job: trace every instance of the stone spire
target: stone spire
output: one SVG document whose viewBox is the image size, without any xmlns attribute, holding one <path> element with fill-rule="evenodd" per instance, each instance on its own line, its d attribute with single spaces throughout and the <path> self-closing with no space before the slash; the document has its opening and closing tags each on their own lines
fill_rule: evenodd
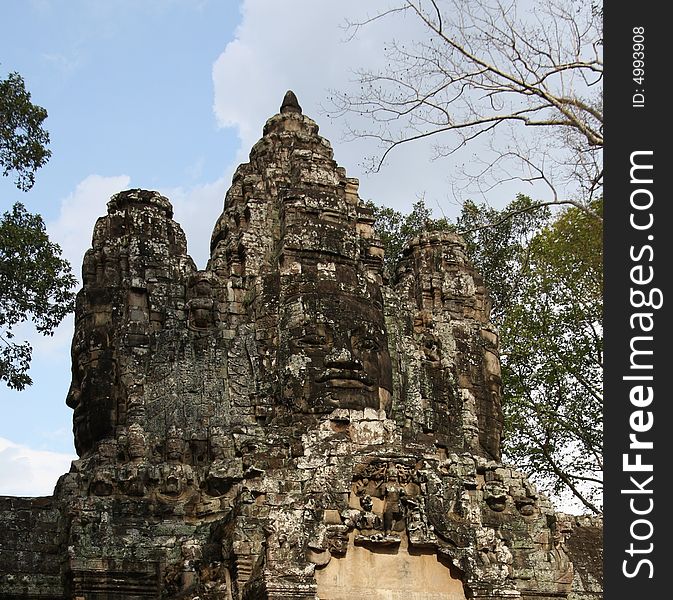
<svg viewBox="0 0 673 600">
<path fill-rule="evenodd" d="M 297 98 L 295 94 L 292 90 L 288 90 L 285 95 L 282 103 L 280 109 L 280 113 L 284 113 L 293 112 L 297 113 L 302 114 L 302 109 L 298 102 Z"/>
</svg>

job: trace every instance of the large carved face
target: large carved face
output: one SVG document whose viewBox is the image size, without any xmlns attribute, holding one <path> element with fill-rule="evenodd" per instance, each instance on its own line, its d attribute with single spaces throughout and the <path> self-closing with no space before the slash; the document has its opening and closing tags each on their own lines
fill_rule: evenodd
<svg viewBox="0 0 673 600">
<path fill-rule="evenodd" d="M 95 330 L 89 337 L 79 332 L 75 337 L 72 349 L 72 382 L 65 402 L 73 410 L 73 429 L 77 453 L 81 456 L 88 454 L 97 443 L 113 434 L 116 420 L 116 413 L 112 391 L 112 383 L 115 372 L 115 366 L 103 332 Z"/>
<path fill-rule="evenodd" d="M 336 282 L 321 282 L 319 293 L 300 294 L 286 304 L 281 324 L 281 336 L 280 353 L 282 394 L 285 402 L 304 412 L 329 412 L 335 408 L 372 409 L 389 408 L 392 386 L 392 371 L 383 316 L 380 291 L 374 286 L 368 286 L 369 295 L 357 295 L 342 292 Z"/>
</svg>

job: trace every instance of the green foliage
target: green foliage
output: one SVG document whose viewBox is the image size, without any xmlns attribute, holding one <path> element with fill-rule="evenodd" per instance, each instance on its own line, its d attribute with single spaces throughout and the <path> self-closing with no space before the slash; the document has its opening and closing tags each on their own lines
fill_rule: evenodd
<svg viewBox="0 0 673 600">
<path fill-rule="evenodd" d="M 376 221 L 374 227 L 384 246 L 385 253 L 384 258 L 384 270 L 388 276 L 392 276 L 396 265 L 408 241 L 418 235 L 423 231 L 435 231 L 452 229 L 452 225 L 444 218 L 433 219 L 431 210 L 425 206 L 424 200 L 421 199 L 414 203 L 411 212 L 405 215 L 389 207 L 381 207 L 370 201 L 365 202 L 366 206 L 373 210 Z"/>
<path fill-rule="evenodd" d="M 467 205 L 459 221 L 476 266 L 483 274 L 494 301 L 493 319 L 500 329 L 505 422 L 504 454 L 553 494 L 569 492 L 591 511 L 600 512 L 603 435 L 602 426 L 602 366 L 603 350 L 602 317 L 603 301 L 602 222 L 586 212 L 573 207 L 552 215 L 522 195 L 501 212 L 485 206 Z M 588 208 L 602 215 L 602 200 L 596 200 Z"/>
<path fill-rule="evenodd" d="M 20 390 L 31 384 L 31 379 L 27 374 L 31 357 L 31 346 L 26 342 L 20 344 L 13 341 L 14 335 L 13 328 L 24 321 L 31 320 L 40 334 L 51 335 L 66 314 L 74 309 L 74 295 L 71 290 L 76 281 L 69 264 L 61 256 L 61 250 L 59 246 L 49 241 L 41 215 L 29 214 L 21 203 L 15 203 L 11 211 L 5 212 L 0 220 L 0 380 L 5 381 L 9 387 Z"/>
<path fill-rule="evenodd" d="M 48 115 L 45 109 L 30 102 L 31 95 L 26 89 L 22 77 L 17 73 L 10 73 L 5 80 L 0 80 L 0 167 L 3 171 L 3 177 L 16 173 L 15 185 L 21 190 L 26 191 L 33 186 L 35 179 L 35 172 L 47 162 L 52 152 L 46 148 L 50 137 L 41 125 Z"/>
<path fill-rule="evenodd" d="M 41 215 L 29 213 L 22 204 L 17 202 L 10 211 L 4 213 L 0 221 L 0 379 L 10 388 L 21 390 L 33 382 L 28 374 L 33 350 L 27 341 L 19 343 L 15 339 L 14 327 L 31 320 L 38 332 L 50 336 L 66 314 L 74 310 L 74 295 L 72 289 L 76 282 L 70 266 L 61 256 L 61 248 L 49 240 Z M 47 147 L 49 135 L 41 126 L 47 116 L 46 110 L 31 103 L 30 94 L 26 89 L 22 77 L 16 73 L 10 73 L 5 80 L 0 80 L 0 165 L 4 177 L 15 173 L 15 184 L 21 191 L 28 191 L 34 184 L 36 171 L 47 162 L 51 154 Z"/>
<path fill-rule="evenodd" d="M 528 255 L 527 244 L 531 237 L 549 221 L 551 213 L 548 207 L 541 207 L 527 196 L 520 194 L 504 211 L 498 211 L 485 204 L 479 205 L 469 201 L 464 204 L 461 214 L 457 220 L 457 228 L 462 234 L 467 244 L 468 253 L 486 282 L 493 302 L 492 318 L 496 322 L 502 321 L 504 315 L 524 281 Z"/>
</svg>

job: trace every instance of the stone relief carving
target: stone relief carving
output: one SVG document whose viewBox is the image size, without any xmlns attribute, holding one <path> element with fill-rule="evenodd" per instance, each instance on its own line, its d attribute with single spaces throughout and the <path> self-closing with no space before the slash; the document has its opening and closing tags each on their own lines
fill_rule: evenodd
<svg viewBox="0 0 673 600">
<path fill-rule="evenodd" d="M 279 113 L 267 121 L 262 139 L 251 149 L 249 161 L 237 169 L 212 236 L 210 261 L 204 270 L 196 270 L 168 200 L 156 192 L 129 189 L 114 196 L 94 230 L 92 247 L 84 259 L 84 285 L 79 294 L 72 348 L 72 383 L 66 402 L 73 410 L 73 431 L 79 458 L 54 491 L 67 551 L 62 573 L 64 597 L 103 598 L 106 590 L 132 598 L 152 597 L 325 600 L 342 594 L 325 575 L 365 550 L 392 561 L 397 554 L 413 572 L 423 561 L 455 584 L 438 583 L 431 598 L 571 598 L 574 572 L 551 506 L 520 474 L 499 462 L 502 421 L 497 336 L 488 319 L 488 300 L 482 280 L 467 260 L 462 239 L 452 234 L 426 234 L 410 243 L 392 280 L 383 278 L 382 247 L 373 230 L 373 217 L 357 196 L 357 182 L 335 163 L 329 142 L 318 135 L 318 125 L 303 114 L 295 95 L 288 91 Z M 412 582 L 404 590 L 421 597 Z"/>
</svg>

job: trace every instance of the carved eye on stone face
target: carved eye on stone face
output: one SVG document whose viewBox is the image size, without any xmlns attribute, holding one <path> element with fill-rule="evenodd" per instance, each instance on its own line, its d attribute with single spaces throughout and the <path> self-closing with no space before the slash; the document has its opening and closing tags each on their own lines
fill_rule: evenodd
<svg viewBox="0 0 673 600">
<path fill-rule="evenodd" d="M 353 330 L 350 337 L 352 350 L 358 353 L 378 353 L 384 348 L 384 336 L 383 332 L 379 331 L 375 324 L 371 323 L 364 323 Z"/>
<path fill-rule="evenodd" d="M 353 343 L 354 349 L 364 352 L 376 352 L 380 350 L 381 346 L 377 340 L 373 338 L 369 337 L 364 337 L 366 338 L 358 339 Z"/>
<path fill-rule="evenodd" d="M 307 327 L 298 332 L 298 336 L 294 340 L 294 346 L 298 349 L 307 350 L 305 351 L 328 349 L 331 345 L 333 336 L 326 326 L 322 324 L 317 324 L 314 326 Z"/>
<path fill-rule="evenodd" d="M 308 334 L 303 336 L 296 341 L 297 345 L 301 347 L 319 347 L 323 346 L 327 343 L 327 339 L 325 336 L 316 334 Z"/>
</svg>

